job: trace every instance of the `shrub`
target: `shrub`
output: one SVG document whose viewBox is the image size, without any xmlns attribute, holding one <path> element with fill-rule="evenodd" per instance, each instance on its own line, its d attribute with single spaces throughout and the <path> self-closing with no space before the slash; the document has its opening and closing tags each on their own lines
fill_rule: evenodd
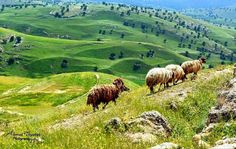
<svg viewBox="0 0 236 149">
<path fill-rule="evenodd" d="M 67 68 L 68 66 L 68 61 L 67 60 L 63 60 L 61 63 L 61 68 Z"/>
<path fill-rule="evenodd" d="M 110 60 L 115 60 L 116 58 L 116 54 L 115 53 L 111 53 L 109 57 Z"/>
</svg>

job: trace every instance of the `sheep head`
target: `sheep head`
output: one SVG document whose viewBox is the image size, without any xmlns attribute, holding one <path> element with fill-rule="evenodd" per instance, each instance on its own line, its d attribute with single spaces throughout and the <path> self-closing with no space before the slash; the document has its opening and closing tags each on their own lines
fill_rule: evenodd
<svg viewBox="0 0 236 149">
<path fill-rule="evenodd" d="M 206 63 L 206 58 L 202 57 L 198 60 L 202 63 L 200 64 L 205 63 Z"/>
<path fill-rule="evenodd" d="M 114 84 L 121 92 L 125 91 L 129 91 L 130 89 L 129 88 L 125 86 L 123 80 L 121 78 L 117 78 L 119 79 L 115 79 L 113 82 L 113 86 Z"/>
</svg>

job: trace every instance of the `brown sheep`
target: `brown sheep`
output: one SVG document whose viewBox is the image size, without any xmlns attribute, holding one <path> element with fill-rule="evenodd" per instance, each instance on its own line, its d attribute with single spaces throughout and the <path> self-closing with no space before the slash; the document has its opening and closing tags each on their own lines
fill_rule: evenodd
<svg viewBox="0 0 236 149">
<path fill-rule="evenodd" d="M 90 105 L 90 103 L 93 107 L 94 112 L 97 110 L 95 109 L 99 109 L 98 105 L 101 103 L 103 103 L 104 104 L 103 109 L 105 109 L 105 108 L 110 101 L 113 101 L 116 105 L 116 100 L 119 96 L 120 93 L 124 91 L 128 91 L 129 89 L 124 84 L 123 80 L 119 78 L 114 80 L 112 85 L 104 85 L 93 87 L 90 91 L 90 92 L 87 97 L 87 105 Z"/>
<path fill-rule="evenodd" d="M 163 83 L 165 88 L 166 87 L 170 86 L 168 84 L 168 83 L 173 81 L 174 74 L 175 73 L 165 68 L 154 68 L 152 69 L 147 73 L 146 78 L 146 84 L 149 88 L 151 93 L 154 93 L 154 86 L 158 85 L 159 84 L 160 84 L 159 91 L 162 85 Z"/>
<path fill-rule="evenodd" d="M 173 84 L 176 85 L 176 84 L 179 80 L 183 80 L 184 78 L 184 73 L 185 75 L 184 71 L 181 66 L 173 64 L 169 64 L 171 65 L 167 65 L 165 68 L 174 72 Z"/>
<path fill-rule="evenodd" d="M 183 68 L 185 75 L 184 74 L 184 79 L 187 79 L 186 75 L 192 73 L 194 73 L 194 75 L 197 75 L 198 71 L 201 70 L 203 62 L 204 63 L 206 63 L 206 59 L 203 57 L 202 57 L 198 60 L 188 61 L 184 62 L 181 66 Z"/>
</svg>

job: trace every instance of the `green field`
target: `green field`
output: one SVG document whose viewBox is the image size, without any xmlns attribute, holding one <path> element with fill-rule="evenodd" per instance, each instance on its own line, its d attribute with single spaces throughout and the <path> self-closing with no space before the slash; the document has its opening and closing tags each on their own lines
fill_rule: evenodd
<svg viewBox="0 0 236 149">
<path fill-rule="evenodd" d="M 49 13 L 52 11 L 59 11 L 61 7 L 55 6 L 38 6 L 35 8 L 29 7 L 20 9 L 6 8 L 0 15 L 0 25 L 8 29 L 1 28 L 0 31 L 2 38 L 12 35 L 22 36 L 23 42 L 19 47 L 13 48 L 13 43 L 9 43 L 2 45 L 5 50 L 2 55 L 1 70 L 3 75 L 14 75 L 32 77 L 42 76 L 66 72 L 98 71 L 120 76 L 134 81 L 137 83 L 142 83 L 144 76 L 150 68 L 157 66 L 164 66 L 171 63 L 179 64 L 188 59 L 195 59 L 200 56 L 206 56 L 212 53 L 208 59 L 208 63 L 214 66 L 221 63 L 232 63 L 235 59 L 233 53 L 236 46 L 234 39 L 236 35 L 236 31 L 213 26 L 206 22 L 198 21 L 174 12 L 161 10 L 158 11 L 159 16 L 155 17 L 155 13 L 153 9 L 148 9 L 144 12 L 137 14 L 133 10 L 129 16 L 125 14 L 131 8 L 122 7 L 118 10 L 110 10 L 110 6 L 89 4 L 85 16 L 79 15 L 74 17 L 66 18 L 56 18 Z M 195 31 L 190 27 L 186 27 L 190 24 L 201 26 L 199 31 Z M 11 58 L 17 59 L 17 63 L 9 65 L 5 63 Z M 66 69 L 61 68 L 61 64 L 63 60 L 67 60 L 68 64 Z M 153 57 L 146 57 L 149 50 L 155 51 Z M 176 25 L 178 20 L 184 21 L 186 25 Z M 78 9 L 73 9 L 80 6 L 70 6 L 71 13 Z M 114 60 L 110 60 L 109 57 L 111 53 L 115 54 Z M 135 64 L 139 65 L 139 69 L 133 70 Z M 223 45 L 226 40 L 228 43 L 227 48 Z M 205 48 L 202 51 L 196 50 L 198 48 Z M 165 16 L 172 16 L 172 18 L 166 19 Z M 124 16 L 120 16 L 121 12 L 125 12 Z M 181 43 L 182 47 L 178 47 L 179 43 Z M 129 23 L 124 26 L 124 22 Z M 133 23 L 135 27 L 130 27 Z M 201 31 L 204 27 L 206 31 Z M 208 32 L 205 37 L 204 32 Z M 65 37 L 70 39 L 60 39 Z M 188 50 L 187 58 L 185 54 Z M 122 57 L 119 56 L 122 51 Z M 148 16 L 152 13 L 152 17 Z M 171 20 L 177 17 L 178 19 Z M 214 47 L 217 43 L 217 48 Z M 204 46 L 201 44 L 205 42 Z M 124 34 L 123 38 L 120 37 Z M 221 58 L 223 52 L 223 58 Z"/>
<path fill-rule="evenodd" d="M 147 87 L 138 85 L 125 79 L 125 84 L 132 90 L 122 94 L 118 100 L 116 105 L 110 103 L 105 110 L 100 110 L 94 113 L 92 111 L 92 107 L 86 105 L 86 96 L 89 89 L 96 84 L 111 83 L 115 76 L 108 75 L 100 73 L 71 73 L 56 75 L 39 79 L 33 79 L 17 77 L 0 77 L 0 102 L 1 106 L 0 121 L 1 128 L 0 132 L 5 134 L 1 136 L 0 144 L 1 148 L 90 148 L 148 148 L 157 144 L 168 141 L 176 143 L 186 148 L 195 148 L 191 138 L 202 129 L 206 120 L 209 109 L 216 104 L 217 91 L 222 88 L 227 81 L 232 76 L 228 73 L 219 73 L 215 75 L 217 69 L 231 69 L 232 66 L 202 71 L 196 81 L 188 81 L 184 82 L 151 96 L 147 96 L 149 92 Z M 156 110 L 163 114 L 168 120 L 173 130 L 171 137 L 167 138 L 160 138 L 156 141 L 151 143 L 133 143 L 121 133 L 107 133 L 104 128 L 106 122 L 110 119 L 118 116 L 125 120 L 129 119 L 138 115 L 145 111 L 150 111 Z M 39 143 L 35 142 L 14 140 L 14 134 L 19 134 L 25 132 L 36 133 L 45 142 Z M 216 129 L 218 139 L 226 135 L 236 136 L 220 128 L 225 125 L 221 124 Z M 179 91 L 190 90 L 192 91 L 183 99 L 178 98 Z M 212 145 L 217 141 L 213 135 L 205 139 Z M 169 104 L 173 102 L 177 104 L 178 110 L 176 111 L 169 108 Z M 100 75 L 97 81 L 95 74 Z M 233 125 L 227 129 L 235 129 Z M 58 125 L 59 129 L 54 127 Z"/>
</svg>

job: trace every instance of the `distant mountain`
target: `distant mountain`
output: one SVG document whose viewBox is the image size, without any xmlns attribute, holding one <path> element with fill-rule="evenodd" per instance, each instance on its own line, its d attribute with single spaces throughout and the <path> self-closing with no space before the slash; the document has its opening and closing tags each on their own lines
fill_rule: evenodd
<svg viewBox="0 0 236 149">
<path fill-rule="evenodd" d="M 103 2 L 116 3 L 120 3 L 132 5 L 145 6 L 157 8 L 162 7 L 180 10 L 180 9 L 199 8 L 213 8 L 226 7 L 234 5 L 236 5 L 236 0 L 136 0 L 138 1 L 134 0 L 30 0 L 30 1 L 30 2 L 34 1 L 55 2 L 69 2 L 67 1 L 76 2 L 74 1 L 81 2 L 99 2 L 99 3 Z M 0 5 L 7 4 L 9 4 L 29 1 L 29 0 L 4 0 L 0 0 Z"/>
<path fill-rule="evenodd" d="M 122 3 L 134 5 L 138 5 L 156 7 L 165 7 L 174 9 L 178 9 L 197 8 L 205 8 L 220 7 L 224 7 L 229 6 L 236 5 L 236 0 L 137 0 L 139 1 L 131 0 L 77 0 L 85 2 L 87 1 L 94 2 L 104 2 L 102 1 L 109 2 Z"/>
<path fill-rule="evenodd" d="M 204 20 L 215 24 L 218 25 L 223 26 L 221 25 L 232 27 L 236 29 L 236 6 L 232 7 L 225 7 L 219 8 L 195 9 L 186 9 L 181 11 L 181 13 L 192 17 L 195 18 Z"/>
</svg>

